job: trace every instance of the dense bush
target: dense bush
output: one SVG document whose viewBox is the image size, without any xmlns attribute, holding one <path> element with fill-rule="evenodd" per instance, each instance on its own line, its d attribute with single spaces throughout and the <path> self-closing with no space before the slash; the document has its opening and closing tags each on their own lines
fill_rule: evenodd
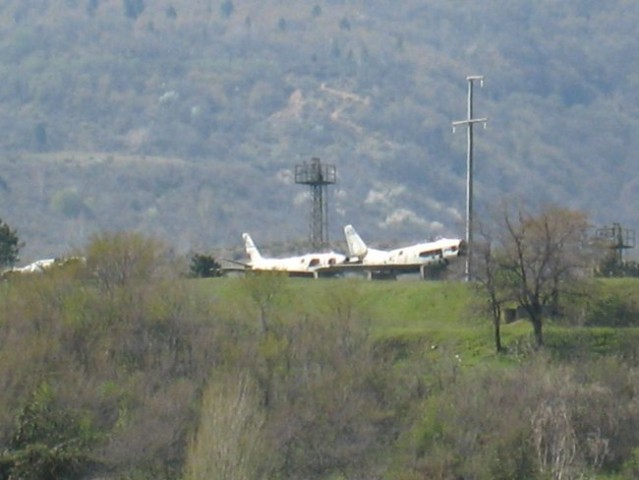
<svg viewBox="0 0 639 480">
<path fill-rule="evenodd" d="M 154 242 L 139 236 L 119 235 L 113 238 L 99 237 L 87 249 L 87 263 L 72 269 L 53 270 L 45 274 L 11 278 L 4 293 L 3 320 L 0 326 L 0 407 L 0 444 L 17 466 L 24 455 L 38 455 L 51 465 L 59 458 L 75 471 L 117 471 L 123 473 L 136 469 L 158 472 L 159 477 L 175 477 L 183 462 L 186 434 L 195 419 L 192 406 L 216 359 L 218 337 L 211 321 L 208 303 L 193 296 L 178 277 L 153 276 L 156 267 L 162 269 L 164 255 L 162 249 L 148 249 Z M 82 431 L 93 432 L 101 443 L 88 443 L 90 438 Z M 18 434 L 12 432 L 16 422 L 21 426 Z M 42 385 L 52 385 L 44 391 Z"/>
<path fill-rule="evenodd" d="M 634 383 L 638 372 L 613 360 L 597 363 L 588 362 L 567 366 L 556 365 L 538 357 L 526 365 L 497 374 L 491 370 L 474 370 L 462 376 L 428 401 L 414 447 L 415 478 L 442 479 L 455 478 L 492 479 L 578 478 L 607 471 L 631 470 L 630 458 L 639 441 L 636 431 L 639 421 L 636 406 L 638 392 Z"/>
<path fill-rule="evenodd" d="M 639 326 L 639 302 L 632 296 L 621 293 L 610 292 L 610 293 L 599 296 L 591 302 L 590 307 L 586 315 L 584 324 L 589 326 L 628 327 L 635 326 Z"/>
</svg>

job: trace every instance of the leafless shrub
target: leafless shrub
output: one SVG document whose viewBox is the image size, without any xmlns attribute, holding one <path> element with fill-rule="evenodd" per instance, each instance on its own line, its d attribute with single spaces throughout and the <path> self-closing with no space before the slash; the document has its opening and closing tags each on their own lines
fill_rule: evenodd
<svg viewBox="0 0 639 480">
<path fill-rule="evenodd" d="M 265 478 L 264 429 L 265 416 L 260 404 L 259 395 L 255 385 L 247 375 L 234 373 L 215 376 L 205 391 L 200 412 L 199 428 L 196 435 L 189 443 L 184 480 L 203 480 L 214 478 L 221 480 L 254 480 Z"/>
</svg>

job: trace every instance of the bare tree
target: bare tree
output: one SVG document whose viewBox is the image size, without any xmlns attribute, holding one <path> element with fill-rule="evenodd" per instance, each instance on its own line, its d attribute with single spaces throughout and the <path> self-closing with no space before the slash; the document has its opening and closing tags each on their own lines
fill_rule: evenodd
<svg viewBox="0 0 639 480">
<path fill-rule="evenodd" d="M 134 284 L 142 284 L 158 276 L 166 262 L 167 250 L 161 242 L 135 232 L 104 232 L 95 235 L 91 238 L 85 253 L 87 267 L 102 289 L 109 293 L 120 287 L 129 288 Z"/>
<path fill-rule="evenodd" d="M 475 246 L 476 255 L 475 260 L 476 265 L 474 269 L 475 273 L 475 287 L 484 301 L 484 305 L 492 320 L 493 325 L 494 339 L 496 352 L 499 353 L 503 351 L 501 336 L 501 324 L 502 310 L 504 303 L 508 301 L 506 293 L 498 288 L 501 273 L 492 253 L 492 242 L 489 234 L 482 229 L 480 229 L 485 241 L 481 243 L 477 242 Z"/>
<path fill-rule="evenodd" d="M 543 346 L 543 317 L 546 311 L 558 312 L 560 295 L 575 294 L 579 292 L 580 279 L 586 276 L 594 253 L 588 238 L 589 223 L 584 212 L 553 206 L 544 208 L 538 215 L 519 210 L 513 214 L 508 208 L 504 209 L 500 227 L 493 248 L 485 258 L 487 276 L 486 285 L 493 307 L 497 308 L 506 300 L 515 302 L 524 309 L 533 325 L 535 340 L 538 347 Z"/>
</svg>

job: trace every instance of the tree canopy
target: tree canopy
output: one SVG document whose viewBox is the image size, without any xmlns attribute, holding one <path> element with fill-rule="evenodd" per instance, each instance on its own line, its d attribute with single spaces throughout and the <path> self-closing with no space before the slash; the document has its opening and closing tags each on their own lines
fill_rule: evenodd
<svg viewBox="0 0 639 480">
<path fill-rule="evenodd" d="M 222 273 L 220 264 L 213 256 L 204 254 L 195 253 L 191 258 L 190 269 L 190 274 L 195 277 L 207 278 L 212 277 L 219 277 Z"/>
</svg>

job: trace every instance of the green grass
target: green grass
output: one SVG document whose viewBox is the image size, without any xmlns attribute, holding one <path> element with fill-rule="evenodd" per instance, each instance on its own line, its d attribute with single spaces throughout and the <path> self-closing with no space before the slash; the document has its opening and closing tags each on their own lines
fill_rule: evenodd
<svg viewBox="0 0 639 480">
<path fill-rule="evenodd" d="M 350 296 L 360 311 L 366 312 L 371 317 L 373 329 L 376 335 L 383 336 L 437 331 L 448 332 L 465 331 L 478 323 L 468 321 L 467 303 L 469 298 L 467 285 L 462 283 L 406 281 L 369 281 L 357 279 L 322 279 L 317 281 L 306 279 L 289 279 L 286 283 L 284 304 L 292 309 L 308 310 L 321 309 L 331 302 L 331 297 L 340 296 Z M 242 301 L 241 278 L 221 278 L 218 279 L 197 280 L 199 286 L 211 296 L 225 301 L 236 302 Z"/>
<path fill-rule="evenodd" d="M 289 279 L 286 283 L 286 291 L 280 307 L 303 313 L 323 311 L 335 302 L 351 302 L 360 314 L 370 320 L 371 334 L 380 347 L 386 349 L 395 349 L 407 352 L 417 349 L 432 349 L 444 347 L 478 358 L 494 355 L 492 327 L 488 319 L 478 319 L 469 303 L 471 296 L 467 284 L 459 282 L 389 281 L 369 281 L 361 279 L 322 279 L 317 281 L 306 279 Z M 244 295 L 241 291 L 241 278 L 222 278 L 197 281 L 199 286 L 211 297 L 238 306 L 243 302 Z M 521 325 L 503 326 L 506 336 L 511 329 L 516 337 L 523 330 Z"/>
<path fill-rule="evenodd" d="M 328 306 L 337 302 L 350 303 L 362 315 L 370 319 L 371 334 L 380 348 L 400 358 L 413 352 L 445 349 L 463 357 L 468 365 L 484 362 L 508 363 L 530 353 L 533 349 L 532 327 L 525 319 L 501 326 L 502 344 L 507 348 L 507 355 L 495 355 L 493 329 L 490 319 L 479 313 L 468 284 L 460 282 L 414 281 L 369 281 L 361 279 L 288 279 L 278 307 L 302 314 L 327 311 Z M 639 328 L 598 328 L 566 327 L 547 322 L 544 327 L 545 348 L 555 357 L 564 360 L 585 355 L 616 355 L 629 358 L 639 358 Z M 241 278 L 221 278 L 197 281 L 197 285 L 210 296 L 228 305 L 229 310 L 246 304 L 246 294 L 241 291 Z M 605 292 L 617 292 L 636 295 L 639 279 L 615 279 L 602 281 L 600 287 Z"/>
</svg>

